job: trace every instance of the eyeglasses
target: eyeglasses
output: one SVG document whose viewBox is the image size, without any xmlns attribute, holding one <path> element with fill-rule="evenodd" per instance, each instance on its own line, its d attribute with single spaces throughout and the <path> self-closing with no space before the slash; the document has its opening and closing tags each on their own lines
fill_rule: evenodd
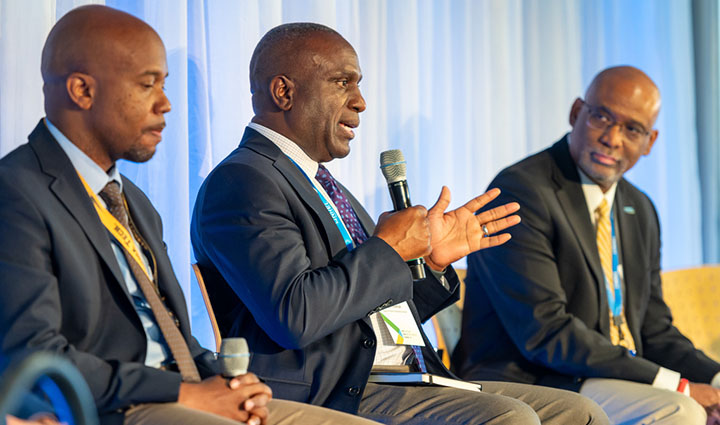
<svg viewBox="0 0 720 425">
<path fill-rule="evenodd" d="M 613 126 L 618 125 L 619 128 L 626 140 L 632 143 L 639 143 L 651 133 L 647 130 L 640 124 L 635 122 L 627 122 L 621 123 L 616 120 L 613 113 L 606 108 L 601 106 L 595 106 L 583 101 L 581 102 L 588 108 L 587 123 L 590 127 L 600 130 L 606 131 Z"/>
</svg>

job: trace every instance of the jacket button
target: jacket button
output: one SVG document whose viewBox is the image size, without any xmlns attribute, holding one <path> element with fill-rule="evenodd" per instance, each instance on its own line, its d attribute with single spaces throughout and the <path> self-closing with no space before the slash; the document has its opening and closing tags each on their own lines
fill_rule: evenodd
<svg viewBox="0 0 720 425">
<path fill-rule="evenodd" d="M 355 386 L 347 388 L 347 391 L 350 396 L 355 397 L 359 395 L 360 391 L 361 390 L 357 387 Z"/>
<path fill-rule="evenodd" d="M 375 347 L 375 341 L 371 339 L 365 339 L 363 342 L 363 347 L 367 349 L 369 349 Z"/>
</svg>

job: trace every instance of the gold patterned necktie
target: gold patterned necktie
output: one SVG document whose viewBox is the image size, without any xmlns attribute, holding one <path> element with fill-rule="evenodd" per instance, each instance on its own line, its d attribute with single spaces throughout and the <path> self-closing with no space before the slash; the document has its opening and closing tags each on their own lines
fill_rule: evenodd
<svg viewBox="0 0 720 425">
<path fill-rule="evenodd" d="M 155 287 L 141 266 L 124 248 L 123 251 L 124 255 L 131 270 L 149 305 L 164 338 L 177 364 L 179 372 L 185 382 L 201 382 L 200 376 L 187 344 L 175 321 L 161 299 Z M 108 210 L 126 229 L 133 230 L 129 224 L 128 213 L 120 189 L 119 184 L 115 181 L 110 181 L 99 194 L 107 205 Z M 142 237 L 134 232 L 135 237 L 138 241 Z"/>
<path fill-rule="evenodd" d="M 606 199 L 604 197 L 602 201 L 595 211 L 596 215 L 597 230 L 596 239 L 598 251 L 607 289 L 608 294 L 614 294 L 614 284 L 612 240 L 612 227 L 610 217 L 610 208 Z M 608 299 L 609 312 L 610 318 L 610 339 L 613 344 L 622 346 L 631 350 L 635 350 L 635 345 L 626 320 L 623 305 L 621 312 L 618 316 L 614 316 L 611 304 L 614 300 Z"/>
</svg>

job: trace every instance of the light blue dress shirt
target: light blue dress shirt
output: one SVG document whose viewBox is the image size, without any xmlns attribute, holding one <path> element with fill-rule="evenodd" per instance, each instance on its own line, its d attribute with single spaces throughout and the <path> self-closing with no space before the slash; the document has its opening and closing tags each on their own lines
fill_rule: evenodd
<svg viewBox="0 0 720 425">
<path fill-rule="evenodd" d="M 147 349 L 145 361 L 145 365 L 152 367 L 159 367 L 172 358 L 169 348 L 166 343 L 149 305 L 145 297 L 137 283 L 128 264 L 120 244 L 111 235 L 112 247 L 123 277 L 124 282 L 132 299 L 136 311 L 141 320 L 147 339 Z M 75 145 L 45 117 L 44 121 L 53 136 L 67 155 L 78 173 L 83 177 L 93 192 L 99 194 L 110 181 L 117 181 L 122 191 L 122 180 L 116 166 L 112 167 L 107 173 L 97 164 Z M 149 263 L 143 251 L 133 236 L 134 241 L 147 270 L 151 270 Z M 99 197 L 100 202 L 105 206 L 103 199 Z"/>
</svg>

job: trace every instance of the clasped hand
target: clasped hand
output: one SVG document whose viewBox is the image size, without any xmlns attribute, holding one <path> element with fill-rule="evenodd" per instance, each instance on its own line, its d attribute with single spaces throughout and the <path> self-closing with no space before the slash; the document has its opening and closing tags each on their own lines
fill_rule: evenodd
<svg viewBox="0 0 720 425">
<path fill-rule="evenodd" d="M 428 264 L 434 270 L 441 271 L 454 262 L 475 251 L 500 245 L 508 241 L 512 237 L 507 233 L 496 233 L 520 223 L 520 216 L 511 214 L 519 210 L 519 204 L 514 201 L 476 215 L 477 211 L 501 194 L 499 189 L 492 189 L 452 211 L 446 212 L 451 199 L 450 190 L 444 186 L 435 205 L 428 210 L 421 206 L 415 206 L 395 213 L 383 213 L 380 217 L 374 234 L 389 244 L 406 261 L 423 256 Z M 486 226 L 489 236 L 484 238 L 483 225 Z"/>
<path fill-rule="evenodd" d="M 230 379 L 229 381 L 220 376 L 208 378 L 199 383 L 181 383 L 178 403 L 188 407 L 217 414 L 234 420 L 252 425 L 261 425 L 265 423 L 268 413 L 267 405 L 272 396 L 271 388 L 260 382 L 256 375 L 249 373 Z"/>
</svg>

